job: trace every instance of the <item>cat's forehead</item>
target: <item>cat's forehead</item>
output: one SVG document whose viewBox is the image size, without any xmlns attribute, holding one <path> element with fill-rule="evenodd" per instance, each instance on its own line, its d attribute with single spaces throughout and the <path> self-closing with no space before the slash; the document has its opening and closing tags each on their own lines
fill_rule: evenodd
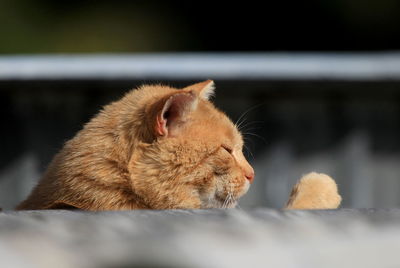
<svg viewBox="0 0 400 268">
<path fill-rule="evenodd" d="M 228 137 L 233 143 L 234 144 L 240 147 L 243 146 L 243 141 L 242 136 L 240 132 L 236 127 L 234 124 L 232 124 L 228 131 L 227 135 Z"/>
<path fill-rule="evenodd" d="M 199 106 L 198 115 L 205 124 L 207 131 L 213 134 L 217 137 L 224 140 L 228 141 L 233 144 L 240 146 L 242 145 L 242 138 L 241 134 L 238 130 L 233 122 L 229 118 L 226 114 L 214 107 L 214 105 L 207 101 L 202 101 Z"/>
</svg>

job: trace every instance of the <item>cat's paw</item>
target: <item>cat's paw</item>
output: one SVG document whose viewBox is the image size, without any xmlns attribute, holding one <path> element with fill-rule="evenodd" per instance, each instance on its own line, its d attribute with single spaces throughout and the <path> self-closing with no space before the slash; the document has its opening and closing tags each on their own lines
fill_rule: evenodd
<svg viewBox="0 0 400 268">
<path fill-rule="evenodd" d="M 338 192 L 338 189 L 336 183 L 332 178 L 325 174 L 312 172 L 302 177 L 298 182 L 293 188 L 288 202 L 286 208 L 287 209 L 333 209 L 337 208 L 340 204 L 342 199 Z"/>
</svg>

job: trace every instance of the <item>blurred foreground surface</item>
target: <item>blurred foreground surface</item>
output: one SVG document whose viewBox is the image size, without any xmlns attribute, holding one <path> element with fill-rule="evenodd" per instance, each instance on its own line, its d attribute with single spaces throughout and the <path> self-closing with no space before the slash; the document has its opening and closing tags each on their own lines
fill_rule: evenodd
<svg viewBox="0 0 400 268">
<path fill-rule="evenodd" d="M 0 213 L 0 267 L 7 267 L 364 267 L 399 267 L 398 249 L 400 245 L 400 209 L 381 210 L 368 210 L 344 209 L 328 211 L 284 211 L 268 209 L 259 209 L 247 210 L 233 209 L 231 210 L 207 210 L 185 211 L 180 210 L 160 211 L 144 211 L 104 212 L 41 211 L 5 212 Z"/>
</svg>

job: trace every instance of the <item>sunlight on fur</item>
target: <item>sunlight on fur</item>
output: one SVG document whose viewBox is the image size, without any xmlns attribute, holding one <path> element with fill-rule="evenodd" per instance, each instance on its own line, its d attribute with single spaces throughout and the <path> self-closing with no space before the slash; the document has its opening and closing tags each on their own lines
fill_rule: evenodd
<svg viewBox="0 0 400 268">
<path fill-rule="evenodd" d="M 209 80 L 180 89 L 159 85 L 146 85 L 129 92 L 121 99 L 106 106 L 83 127 L 62 149 L 53 159 L 42 178 L 26 200 L 19 205 L 16 209 L 63 209 L 104 210 L 161 209 L 232 208 L 236 206 L 238 199 L 247 192 L 254 177 L 254 171 L 243 154 L 243 138 L 236 126 L 225 114 L 217 109 L 208 99 L 214 94 L 214 81 Z M 296 186 L 289 202 L 288 208 L 336 208 L 339 204 L 337 190 L 323 176 L 321 180 L 306 179 Z M 334 198 L 326 203 L 323 198 Z M 321 177 L 317 173 L 313 177 Z M 304 190 L 305 194 L 298 194 Z"/>
<path fill-rule="evenodd" d="M 338 192 L 336 182 L 332 178 L 325 174 L 320 174 L 313 172 L 302 177 L 298 183 L 294 186 L 291 193 L 290 198 L 287 204 L 287 209 L 333 209 L 337 208 L 340 204 L 342 199 Z"/>
</svg>

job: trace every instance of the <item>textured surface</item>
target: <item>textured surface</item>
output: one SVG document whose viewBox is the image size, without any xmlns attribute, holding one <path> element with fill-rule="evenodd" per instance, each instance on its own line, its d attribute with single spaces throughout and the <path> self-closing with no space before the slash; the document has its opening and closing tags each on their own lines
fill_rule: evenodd
<svg viewBox="0 0 400 268">
<path fill-rule="evenodd" d="M 400 246 L 400 210 L 355 210 L 345 209 L 330 211 L 282 211 L 266 209 L 240 210 L 241 209 L 228 210 L 186 211 L 137 211 L 92 213 L 63 211 L 5 212 L 0 214 L 0 267 L 130 267 L 134 266 L 147 267 L 364 267 L 399 267 L 398 250 Z"/>
</svg>

